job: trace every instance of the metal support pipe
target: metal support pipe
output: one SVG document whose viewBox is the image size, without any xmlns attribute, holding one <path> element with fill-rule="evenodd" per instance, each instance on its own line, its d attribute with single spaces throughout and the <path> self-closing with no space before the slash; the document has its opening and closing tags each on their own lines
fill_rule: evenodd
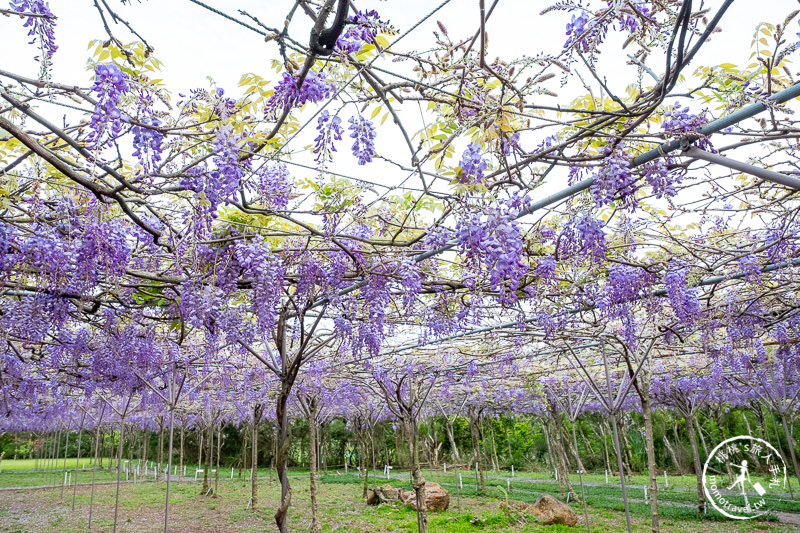
<svg viewBox="0 0 800 533">
<path fill-rule="evenodd" d="M 748 174 L 752 175 L 761 179 L 786 186 L 795 190 L 800 190 L 800 179 L 770 170 L 745 163 L 705 151 L 699 148 L 693 146 L 684 151 L 684 155 L 696 159 L 727 167 Z"/>
</svg>

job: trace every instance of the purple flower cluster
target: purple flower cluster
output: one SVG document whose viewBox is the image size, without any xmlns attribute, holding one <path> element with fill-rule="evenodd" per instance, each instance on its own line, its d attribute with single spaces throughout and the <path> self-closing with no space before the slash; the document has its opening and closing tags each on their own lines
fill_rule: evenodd
<svg viewBox="0 0 800 533">
<path fill-rule="evenodd" d="M 253 311 L 258 320 L 259 328 L 268 336 L 274 326 L 283 286 L 284 269 L 278 257 L 271 254 L 269 245 L 265 243 L 248 243 L 240 241 L 236 246 L 236 258 L 242 269 L 243 277 L 250 280 L 252 291 L 252 297 Z"/>
<path fill-rule="evenodd" d="M 629 158 L 622 150 L 615 150 L 603 162 L 603 167 L 595 176 L 591 188 L 591 192 L 598 207 L 611 203 L 619 196 L 623 203 L 627 205 L 631 210 L 635 208 L 636 202 L 634 194 L 636 190 L 634 186 L 635 179 L 632 175 Z"/>
<path fill-rule="evenodd" d="M 538 259 L 535 269 L 535 274 L 538 279 L 552 282 L 556 280 L 556 269 L 557 263 L 554 257 L 548 254 Z"/>
<path fill-rule="evenodd" d="M 244 176 L 245 171 L 238 161 L 240 135 L 236 134 L 231 125 L 225 125 L 218 129 L 212 142 L 213 161 L 217 168 L 214 187 L 207 187 L 205 191 L 207 199 L 215 206 L 229 198 L 238 190 L 241 180 Z"/>
<path fill-rule="evenodd" d="M 459 251 L 464 254 L 468 265 L 480 275 L 482 271 L 488 271 L 490 288 L 499 292 L 501 302 L 505 304 L 513 303 L 517 298 L 516 292 L 523 277 L 528 272 L 528 267 L 523 260 L 524 243 L 518 222 L 509 219 L 505 213 L 498 209 L 491 209 L 484 218 L 478 213 L 468 214 L 459 220 L 456 227 L 456 235 Z M 465 285 L 474 285 L 474 280 L 466 280 Z"/>
<path fill-rule="evenodd" d="M 277 163 L 263 166 L 256 172 L 254 182 L 250 189 L 259 194 L 262 202 L 271 209 L 280 210 L 285 209 L 293 189 L 293 183 L 287 166 L 283 163 Z"/>
<path fill-rule="evenodd" d="M 265 115 L 269 118 L 276 118 L 284 109 L 301 106 L 308 102 L 315 103 L 334 96 L 335 89 L 332 83 L 325 81 L 325 74 L 309 71 L 300 88 L 297 87 L 298 78 L 287 72 L 283 74 L 283 78 L 274 89 L 273 95 L 269 98 L 265 107 Z"/>
<path fill-rule="evenodd" d="M 565 226 L 558 241 L 559 245 L 558 254 L 563 257 L 584 257 L 594 264 L 599 264 L 604 261 L 607 248 L 605 241 L 605 233 L 603 229 L 603 222 L 587 215 L 579 219 L 569 221 Z"/>
<path fill-rule="evenodd" d="M 336 51 L 346 54 L 356 53 L 361 50 L 364 44 L 371 44 L 375 43 L 375 37 L 381 32 L 393 34 L 394 30 L 388 23 L 381 21 L 378 12 L 374 10 L 364 12 L 360 11 L 349 18 L 349 24 L 346 31 L 340 36 L 336 43 Z"/>
<path fill-rule="evenodd" d="M 566 27 L 566 34 L 568 38 L 563 48 L 568 48 L 575 43 L 577 50 L 583 53 L 590 51 L 592 47 L 587 39 L 587 26 L 589 26 L 589 17 L 587 13 L 582 11 L 577 17 L 573 14 Z"/>
<path fill-rule="evenodd" d="M 134 153 L 132 155 L 137 158 L 144 169 L 145 174 L 150 174 L 155 171 L 162 158 L 162 146 L 164 135 L 157 129 L 146 127 L 150 125 L 156 128 L 162 125 L 161 121 L 157 118 L 153 117 L 145 117 L 139 121 L 144 125 L 137 125 L 132 128 Z"/>
<path fill-rule="evenodd" d="M 480 183 L 483 178 L 483 171 L 487 168 L 488 164 L 481 156 L 480 144 L 472 143 L 463 152 L 460 164 L 460 181 L 463 183 Z"/>
<path fill-rule="evenodd" d="M 608 303 L 613 304 L 618 304 L 631 302 L 644 296 L 644 289 L 651 285 L 655 277 L 642 268 L 614 263 L 609 267 L 608 276 L 608 281 L 605 292 Z"/>
<path fill-rule="evenodd" d="M 611 7 L 612 1 L 608 0 L 609 8 L 598 11 L 592 19 L 588 11 L 582 10 L 576 17 L 575 13 L 567 24 L 565 33 L 568 38 L 564 46 L 565 50 L 572 47 L 577 51 L 583 53 L 595 52 L 606 36 L 610 25 L 616 29 L 618 23 L 620 29 L 632 34 L 638 31 L 641 26 L 639 18 L 635 15 L 626 13 L 617 8 L 610 18 L 608 12 Z M 637 5 L 636 9 L 645 17 L 649 17 L 650 9 L 643 5 Z"/>
<path fill-rule="evenodd" d="M 123 96 L 129 92 L 128 77 L 118 66 L 112 63 L 100 64 L 95 66 L 95 81 L 93 88 L 98 100 L 91 118 L 90 133 L 87 140 L 90 147 L 103 147 L 102 139 L 108 134 L 107 144 L 116 138 L 122 133 L 124 113 L 120 110 Z"/>
<path fill-rule="evenodd" d="M 358 165 L 364 165 L 372 160 L 376 153 L 374 142 L 376 135 L 376 131 L 372 122 L 359 115 L 358 117 L 350 117 L 348 129 L 351 132 L 350 137 L 355 140 L 351 148 L 353 154 L 358 160 Z"/>
<path fill-rule="evenodd" d="M 35 59 L 41 62 L 42 68 L 42 74 L 46 74 L 50 69 L 52 57 L 58 48 L 55 42 L 54 28 L 56 24 L 55 18 L 49 7 L 49 2 L 42 0 L 10 0 L 10 9 L 19 13 L 28 13 L 42 15 L 42 17 L 27 17 L 23 26 L 29 28 L 28 36 L 35 38 L 29 44 L 34 44 L 38 38 L 42 52 L 42 58 L 36 57 Z"/>
<path fill-rule="evenodd" d="M 675 268 L 668 271 L 665 277 L 665 283 L 672 308 L 676 315 L 684 324 L 689 325 L 693 324 L 695 319 L 700 312 L 700 304 L 695 290 L 687 287 L 687 280 L 688 268 Z"/>
<path fill-rule="evenodd" d="M 755 284 L 761 284 L 761 270 L 758 262 L 758 258 L 754 255 L 748 255 L 739 259 L 738 262 L 739 266 L 745 274 L 745 278 L 748 283 Z"/>
<path fill-rule="evenodd" d="M 341 119 L 337 116 L 331 116 L 328 110 L 323 110 L 318 117 L 318 123 L 316 128 L 319 133 L 315 139 L 315 144 L 312 151 L 316 154 L 315 161 L 323 164 L 327 161 L 332 159 L 332 153 L 337 151 L 335 147 L 334 141 L 341 140 L 344 130 L 341 126 Z"/>
<path fill-rule="evenodd" d="M 662 125 L 662 130 L 668 134 L 670 138 L 679 139 L 683 138 L 688 134 L 696 134 L 699 129 L 707 123 L 705 110 L 698 115 L 696 115 L 690 112 L 688 107 L 682 107 L 680 103 L 676 102 L 672 110 L 665 111 L 664 116 L 666 119 Z M 715 151 L 709 139 L 702 138 L 695 143 L 699 148 L 710 151 Z"/>
<path fill-rule="evenodd" d="M 502 140 L 502 149 L 505 156 L 508 157 L 511 153 L 512 149 L 519 148 L 520 132 L 515 132 L 508 138 L 504 137 Z"/>
<path fill-rule="evenodd" d="M 679 174 L 669 170 L 668 165 L 672 163 L 671 158 L 667 158 L 659 157 L 653 161 L 644 165 L 641 170 L 646 182 L 650 185 L 657 198 L 670 198 L 676 195 L 675 185 L 681 183 L 681 178 Z"/>
<path fill-rule="evenodd" d="M 437 225 L 432 227 L 428 232 L 424 239 L 424 244 L 426 249 L 437 249 L 447 244 L 454 236 L 452 231 L 441 226 Z"/>
</svg>

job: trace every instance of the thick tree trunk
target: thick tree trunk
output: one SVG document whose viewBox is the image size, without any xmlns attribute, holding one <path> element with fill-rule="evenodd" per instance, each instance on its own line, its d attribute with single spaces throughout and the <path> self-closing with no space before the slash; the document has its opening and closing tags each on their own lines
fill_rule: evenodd
<svg viewBox="0 0 800 533">
<path fill-rule="evenodd" d="M 554 409 L 551 411 L 553 423 L 553 438 L 556 450 L 557 458 L 557 467 L 559 471 L 558 477 L 562 490 L 562 499 L 568 493 L 573 500 L 578 499 L 569 479 L 569 470 L 567 452 L 567 446 L 564 440 L 561 428 L 561 421 L 557 412 Z"/>
<path fill-rule="evenodd" d="M 448 438 L 451 448 L 452 452 L 453 460 L 456 464 L 460 463 L 460 458 L 459 453 L 454 437 L 454 426 L 455 418 L 451 421 L 448 417 L 446 425 L 446 430 Z"/>
<path fill-rule="evenodd" d="M 210 460 L 210 456 L 213 444 L 211 441 L 212 435 L 213 435 L 211 427 L 209 425 L 209 436 L 206 440 L 208 444 L 208 451 L 204 454 L 203 473 L 203 481 L 202 494 L 205 495 L 208 493 L 210 488 L 208 480 L 208 475 L 211 462 Z"/>
<path fill-rule="evenodd" d="M 418 533 L 428 533 L 427 511 L 425 493 L 425 481 L 419 463 L 419 455 L 417 439 L 417 432 L 416 421 L 412 419 L 410 414 L 407 414 L 403 421 L 409 449 L 413 487 L 415 492 L 417 505 Z"/>
<path fill-rule="evenodd" d="M 478 428 L 479 422 L 478 418 L 471 416 L 469 422 L 471 433 L 473 448 L 473 459 L 477 468 L 480 482 L 480 491 L 484 493 L 486 489 L 483 468 L 481 460 L 481 454 L 479 438 L 479 432 Z"/>
<path fill-rule="evenodd" d="M 179 483 L 183 483 L 183 476 L 184 454 L 184 430 L 183 423 L 181 423 L 180 432 L 180 453 L 179 462 L 178 477 Z"/>
<path fill-rule="evenodd" d="M 128 468 L 130 472 L 133 472 L 133 454 L 135 445 L 135 439 L 130 439 L 129 444 L 128 453 L 129 451 L 128 459 L 129 463 Z"/>
<path fill-rule="evenodd" d="M 579 480 L 581 491 L 581 499 L 584 513 L 584 517 L 587 528 L 587 533 L 591 533 L 589 522 L 585 493 L 582 478 L 584 471 L 581 466 L 578 470 Z M 576 426 L 577 424 L 577 418 L 572 421 L 572 435 L 576 460 L 579 464 L 581 463 L 578 451 Z"/>
<path fill-rule="evenodd" d="M 312 533 L 317 533 L 321 532 L 321 525 L 318 512 L 316 476 L 317 472 L 317 447 L 316 425 L 317 403 L 316 398 L 311 398 L 308 403 L 309 415 L 308 413 L 309 431 L 309 458 L 310 480 L 310 493 L 312 517 L 311 529 Z"/>
<path fill-rule="evenodd" d="M 496 470 L 500 470 L 499 458 L 497 453 L 496 446 L 496 441 L 493 420 L 489 418 L 489 429 L 490 433 L 491 447 L 494 469 Z"/>
<path fill-rule="evenodd" d="M 613 470 L 611 466 L 610 456 L 605 425 L 604 421 L 598 425 L 600 431 L 600 435 L 602 442 L 603 447 L 604 455 L 605 466 L 606 472 L 612 472 Z"/>
<path fill-rule="evenodd" d="M 704 453 L 705 457 L 708 457 L 709 454 L 707 445 L 705 439 L 703 430 L 698 419 L 694 417 L 694 422 L 696 427 L 697 433 L 700 439 Z"/>
<path fill-rule="evenodd" d="M 798 464 L 794 448 L 792 436 L 787 424 L 785 413 L 781 412 L 781 419 L 784 430 L 785 435 L 788 445 L 793 465 L 798 482 L 800 484 L 800 469 L 798 469 Z"/>
<path fill-rule="evenodd" d="M 254 512 L 258 503 L 258 474 L 257 470 L 258 464 L 258 424 L 261 418 L 262 407 L 259 405 L 254 408 L 251 444 L 252 449 L 251 458 L 251 508 Z"/>
<path fill-rule="evenodd" d="M 276 419 L 278 427 L 277 436 L 277 455 L 276 460 L 277 472 L 281 485 L 281 498 L 279 506 L 275 514 L 275 520 L 280 533 L 285 533 L 288 531 L 286 522 L 288 510 L 291 503 L 291 488 L 288 476 L 288 460 L 290 444 L 289 427 L 287 404 L 291 391 L 291 384 L 284 381 L 281 385 L 281 389 L 277 400 L 276 411 Z"/>
<path fill-rule="evenodd" d="M 363 477 L 362 492 L 362 498 L 366 499 L 368 494 L 368 482 L 369 478 L 368 473 L 367 450 L 367 441 L 366 430 L 361 430 L 361 450 L 359 463 Z"/>
<path fill-rule="evenodd" d="M 217 429 L 216 469 L 215 476 L 214 494 L 216 496 L 218 492 L 218 488 L 220 471 L 220 465 L 221 443 L 221 422 Z"/>
<path fill-rule="evenodd" d="M 161 417 L 159 434 L 158 443 L 157 458 L 156 477 L 155 475 L 156 482 L 160 481 L 162 472 L 163 464 L 163 450 L 164 430 L 164 426 L 163 417 Z"/>
<path fill-rule="evenodd" d="M 649 383 L 646 383 L 641 379 L 639 388 L 645 432 L 645 439 L 648 467 L 651 526 L 652 533 L 659 533 L 659 521 L 657 501 L 657 479 L 656 462 L 654 440 L 654 433 L 652 419 L 652 413 L 649 389 Z"/>
<path fill-rule="evenodd" d="M 702 481 L 702 468 L 700 462 L 700 458 L 696 439 L 693 421 L 693 415 L 690 413 L 684 413 L 686 420 L 686 424 L 693 457 L 693 462 L 697 483 L 698 505 L 698 513 L 703 515 L 705 508 L 705 498 Z"/>
</svg>

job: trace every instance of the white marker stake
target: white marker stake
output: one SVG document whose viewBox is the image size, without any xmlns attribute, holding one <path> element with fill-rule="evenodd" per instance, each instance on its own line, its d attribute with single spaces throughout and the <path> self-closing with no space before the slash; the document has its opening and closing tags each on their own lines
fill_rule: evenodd
<svg viewBox="0 0 800 533">
<path fill-rule="evenodd" d="M 445 462 L 444 465 L 444 473 L 447 473 L 447 466 Z"/>
<path fill-rule="evenodd" d="M 645 486 L 644 489 L 644 502 L 647 503 L 648 501 L 647 490 L 647 486 Z"/>
<path fill-rule="evenodd" d="M 605 470 L 605 483 L 608 484 L 608 470 Z"/>
<path fill-rule="evenodd" d="M 509 479 L 505 480 L 507 481 L 507 492 L 510 492 L 510 481 Z"/>
<path fill-rule="evenodd" d="M 186 474 L 186 470 L 187 466 L 185 465 L 184 464 L 183 471 L 183 475 L 185 478 Z"/>
<path fill-rule="evenodd" d="M 514 465 L 511 465 L 511 476 L 513 477 L 515 476 Z"/>
<path fill-rule="evenodd" d="M 558 473 L 557 468 L 554 472 L 555 476 L 555 480 L 558 481 Z"/>
<path fill-rule="evenodd" d="M 348 465 L 346 461 L 345 463 L 345 474 L 349 473 L 348 472 Z"/>
<path fill-rule="evenodd" d="M 463 483 L 462 476 L 459 472 L 459 488 L 462 489 L 463 489 Z"/>
<path fill-rule="evenodd" d="M 231 471 L 230 479 L 233 479 L 233 473 L 234 469 L 232 466 Z"/>
<path fill-rule="evenodd" d="M 669 487 L 667 475 L 667 473 L 668 472 L 664 471 L 665 485 L 667 487 Z"/>
</svg>

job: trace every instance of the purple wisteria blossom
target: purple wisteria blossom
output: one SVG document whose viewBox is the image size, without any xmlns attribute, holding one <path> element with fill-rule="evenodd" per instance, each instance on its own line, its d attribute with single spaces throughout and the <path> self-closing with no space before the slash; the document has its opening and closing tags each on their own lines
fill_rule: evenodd
<svg viewBox="0 0 800 533">
<path fill-rule="evenodd" d="M 374 10 L 364 12 L 360 11 L 348 19 L 349 23 L 346 29 L 336 42 L 336 47 L 337 51 L 347 54 L 356 53 L 366 44 L 373 44 L 378 33 L 394 33 L 394 29 L 386 22 L 381 21 L 379 14 Z"/>
<path fill-rule="evenodd" d="M 626 206 L 633 210 L 637 204 L 634 195 L 636 189 L 633 185 L 635 181 L 631 171 L 629 157 L 621 150 L 614 150 L 604 161 L 601 169 L 595 176 L 591 188 L 591 192 L 597 207 L 612 203 L 618 196 Z"/>
<path fill-rule="evenodd" d="M 688 107 L 683 107 L 677 101 L 672 109 L 664 112 L 665 121 L 662 125 L 662 129 L 670 138 L 677 139 L 682 139 L 688 134 L 696 134 L 699 129 L 707 123 L 706 112 L 704 109 L 700 114 L 695 114 L 691 113 Z M 696 146 L 702 149 L 714 152 L 713 146 L 707 138 L 702 138 L 695 142 Z"/>
<path fill-rule="evenodd" d="M 54 28 L 56 24 L 55 18 L 49 7 L 49 2 L 42 0 L 11 0 L 9 5 L 12 10 L 19 13 L 26 13 L 44 15 L 40 17 L 26 17 L 23 27 L 29 28 L 28 35 L 33 38 L 29 44 L 33 44 L 39 40 L 42 57 L 36 56 L 35 59 L 41 63 L 41 73 L 44 78 L 49 71 L 52 63 L 52 57 L 58 48 L 55 42 Z"/>
<path fill-rule="evenodd" d="M 673 268 L 665 275 L 665 282 L 671 305 L 675 314 L 684 324 L 689 325 L 693 324 L 696 317 L 700 312 L 700 304 L 697 295 L 696 290 L 687 287 L 687 280 L 688 268 Z"/>
<path fill-rule="evenodd" d="M 459 166 L 461 170 L 459 179 L 463 183 L 480 183 L 483 178 L 483 171 L 487 168 L 488 164 L 481 156 L 480 144 L 475 143 L 471 143 L 462 154 L 462 158 Z"/>
<path fill-rule="evenodd" d="M 269 98 L 265 107 L 265 115 L 269 118 L 276 119 L 286 108 L 299 107 L 309 102 L 314 103 L 332 97 L 335 92 L 334 85 L 325 80 L 325 74 L 309 71 L 300 88 L 297 87 L 298 78 L 287 72 L 283 74 L 283 78 L 274 89 L 273 95 Z"/>
<path fill-rule="evenodd" d="M 312 152 L 316 154 L 315 161 L 319 163 L 323 163 L 332 159 L 332 153 L 337 151 L 335 147 L 334 141 L 341 140 L 344 130 L 341 126 L 341 119 L 337 116 L 332 116 L 327 110 L 323 110 L 318 117 L 318 123 L 316 128 L 319 133 L 315 139 L 315 144 Z"/>
<path fill-rule="evenodd" d="M 162 125 L 161 121 L 157 118 L 153 117 L 144 117 L 140 121 L 143 125 L 137 125 L 132 128 L 134 153 L 132 155 L 138 159 L 144 170 L 145 174 L 150 174 L 155 171 L 162 158 L 162 145 L 164 136 L 159 130 L 153 129 Z M 149 125 L 153 126 L 154 128 L 147 127 Z"/>
<path fill-rule="evenodd" d="M 253 184 L 250 188 L 259 194 L 262 202 L 271 209 L 281 210 L 286 208 L 290 196 L 294 187 L 287 165 L 281 162 L 273 164 L 268 164 L 261 167 L 256 171 Z"/>
<path fill-rule="evenodd" d="M 350 136 L 354 141 L 352 148 L 353 155 L 358 159 L 358 164 L 363 165 L 372 161 L 372 157 L 376 155 L 374 140 L 376 136 L 376 131 L 372 122 L 361 116 L 350 118 L 348 129 L 351 133 Z"/>
<path fill-rule="evenodd" d="M 118 66 L 112 63 L 95 65 L 95 82 L 92 88 L 97 97 L 97 102 L 91 118 L 90 133 L 87 140 L 90 147 L 95 148 L 100 148 L 109 143 L 123 132 L 123 113 L 120 108 L 123 96 L 129 92 L 128 75 L 120 70 Z"/>
</svg>

